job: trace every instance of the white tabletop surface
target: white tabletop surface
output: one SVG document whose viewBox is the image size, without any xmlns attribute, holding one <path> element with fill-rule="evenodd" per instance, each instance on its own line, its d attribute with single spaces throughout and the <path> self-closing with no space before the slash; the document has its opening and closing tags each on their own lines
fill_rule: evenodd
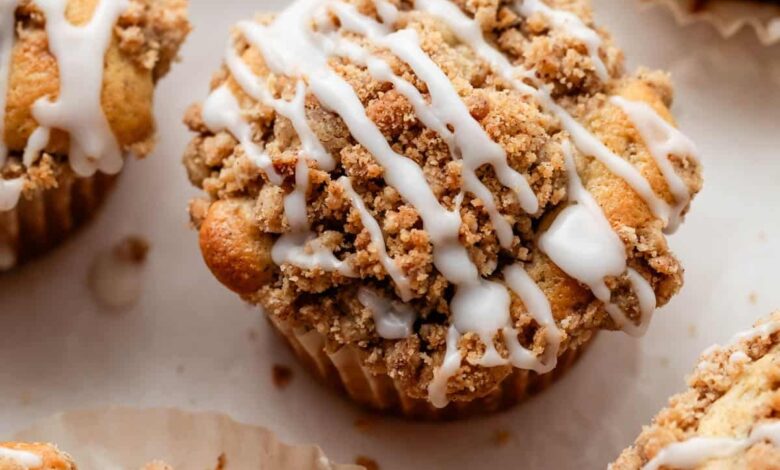
<svg viewBox="0 0 780 470">
<path fill-rule="evenodd" d="M 283 5 L 285 1 L 191 0 L 195 31 L 183 51 L 183 60 L 158 88 L 159 147 L 147 161 L 131 163 L 101 216 L 76 238 L 50 256 L 0 280 L 0 437 L 58 411 L 110 405 L 169 406 L 226 412 L 240 421 L 269 426 L 290 442 L 318 442 L 336 461 L 351 462 L 358 455 L 371 456 L 385 469 L 461 469 L 486 468 L 571 469 L 605 468 L 675 391 L 679 391 L 699 352 L 780 306 L 780 289 L 775 271 L 780 263 L 780 47 L 763 48 L 748 31 L 726 42 L 705 24 L 680 29 L 665 9 L 640 9 L 637 0 L 594 0 L 599 22 L 610 29 L 626 51 L 629 66 L 647 65 L 671 70 L 678 86 L 676 113 L 683 129 L 698 142 L 704 159 L 706 188 L 696 201 L 687 222 L 670 242 L 687 269 L 687 287 L 670 305 L 659 311 L 647 336 L 638 342 L 619 333 L 602 335 L 583 361 L 554 388 L 521 407 L 501 415 L 459 423 L 429 425 L 383 419 L 360 431 L 353 424 L 361 412 L 305 375 L 263 321 L 262 315 L 219 286 L 203 265 L 185 212 L 188 199 L 194 195 L 179 161 L 189 136 L 180 119 L 189 103 L 205 97 L 211 74 L 219 65 L 229 25 L 259 9 Z M 141 300 L 131 311 L 110 314 L 97 306 L 87 290 L 87 273 L 95 254 L 131 234 L 141 234 L 152 243 Z M 293 383 L 283 393 L 272 386 L 271 367 L 276 363 L 293 365 Z M 508 431 L 508 443 L 496 446 L 495 434 Z"/>
</svg>

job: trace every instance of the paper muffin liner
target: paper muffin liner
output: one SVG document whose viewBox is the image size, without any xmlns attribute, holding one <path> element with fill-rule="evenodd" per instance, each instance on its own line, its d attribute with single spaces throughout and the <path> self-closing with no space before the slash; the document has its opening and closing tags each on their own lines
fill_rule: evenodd
<svg viewBox="0 0 780 470">
<path fill-rule="evenodd" d="M 315 446 L 292 446 L 280 442 L 272 432 L 263 428 L 240 424 L 223 415 L 212 413 L 193 413 L 172 409 L 157 409 L 141 410 L 126 408 L 110 408 L 100 410 L 65 413 L 55 416 L 13 436 L 13 440 L 24 442 L 50 442 L 71 455 L 80 468 L 86 470 L 135 470 L 152 461 L 164 461 L 176 470 L 203 469 L 216 469 L 220 456 L 224 456 L 225 469 L 321 470 L 360 470 L 358 466 L 333 464 L 326 457 L 321 449 Z"/>
<path fill-rule="evenodd" d="M 75 177 L 69 170 L 57 177 L 57 188 L 37 191 L 31 195 L 23 195 L 14 209 L 0 213 L 0 272 L 9 270 L 54 248 L 91 218 L 105 199 L 117 177 L 100 173 L 88 178 Z"/>
<path fill-rule="evenodd" d="M 763 45 L 771 45 L 780 42 L 780 7 L 776 4 L 765 4 L 748 0 L 713 0 L 700 10 L 695 12 L 691 8 L 692 0 L 644 0 L 645 2 L 663 5 L 672 10 L 680 23 L 686 25 L 698 21 L 702 21 L 712 24 L 724 37 L 728 38 L 734 35 L 744 28 L 754 29 Z"/>
<path fill-rule="evenodd" d="M 531 371 L 516 369 L 501 384 L 498 388 L 487 396 L 466 402 L 453 402 L 441 409 L 435 407 L 427 400 L 409 397 L 403 390 L 402 385 L 387 374 L 376 375 L 363 365 L 357 347 L 346 346 L 335 352 L 326 351 L 326 336 L 315 331 L 299 332 L 273 319 L 271 323 L 287 342 L 306 368 L 323 382 L 345 394 L 356 403 L 373 411 L 398 415 L 406 418 L 431 421 L 459 419 L 477 415 L 489 414 L 507 409 L 544 390 L 561 378 L 578 360 L 592 340 L 578 348 L 572 348 L 563 353 L 555 370 L 547 374 L 541 375 Z"/>
</svg>

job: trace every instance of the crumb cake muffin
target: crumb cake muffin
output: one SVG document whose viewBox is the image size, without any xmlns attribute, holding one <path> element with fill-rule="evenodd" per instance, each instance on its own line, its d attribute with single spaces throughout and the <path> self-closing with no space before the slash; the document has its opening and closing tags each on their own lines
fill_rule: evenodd
<svg viewBox="0 0 780 470">
<path fill-rule="evenodd" d="M 54 446 L 49 444 L 31 443 L 0 443 L 0 470 L 76 470 L 77 468 L 71 457 L 60 451 Z"/>
<path fill-rule="evenodd" d="M 622 54 L 605 32 L 593 26 L 589 2 L 402 0 L 300 0 L 278 15 L 266 15 L 238 24 L 209 98 L 189 110 L 184 121 L 197 134 L 183 156 L 190 180 L 208 194 L 189 206 L 205 261 L 216 277 L 248 302 L 261 306 L 309 368 L 365 406 L 423 418 L 451 417 L 500 409 L 543 387 L 564 372 L 598 330 L 623 330 L 640 336 L 657 306 L 664 305 L 682 286 L 683 269 L 669 250 L 664 232 L 674 232 L 702 183 L 693 144 L 675 128 L 669 109 L 673 95 L 667 74 L 646 70 L 624 75 Z"/>
<path fill-rule="evenodd" d="M 703 353 L 699 363 L 688 381 L 689 389 L 671 398 L 668 407 L 657 415 L 650 426 L 645 427 L 633 446 L 625 450 L 616 462 L 610 466 L 612 470 L 655 469 L 734 469 L 765 470 L 780 468 L 780 394 L 777 389 L 780 382 L 780 311 L 759 322 L 754 329 L 739 334 L 725 346 L 713 346 Z"/>
<path fill-rule="evenodd" d="M 0 470 L 77 470 L 78 466 L 73 462 L 72 457 L 61 451 L 54 445 L 38 443 L 21 443 L 9 442 L 0 444 Z M 174 470 L 172 467 L 161 461 L 154 461 L 143 466 L 140 470 Z"/>
<path fill-rule="evenodd" d="M 187 0 L 0 0 L 0 172 L 0 270 L 6 270 L 52 247 L 93 213 L 104 197 L 128 153 L 143 157 L 152 150 L 154 143 L 153 94 L 155 84 L 168 70 L 189 30 L 186 14 Z"/>
</svg>

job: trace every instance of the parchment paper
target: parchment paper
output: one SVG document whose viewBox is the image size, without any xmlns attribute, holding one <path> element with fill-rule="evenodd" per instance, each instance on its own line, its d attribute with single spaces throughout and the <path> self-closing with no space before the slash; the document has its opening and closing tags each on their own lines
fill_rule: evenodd
<svg viewBox="0 0 780 470">
<path fill-rule="evenodd" d="M 14 436 L 14 440 L 30 442 L 52 442 L 71 455 L 81 470 L 135 470 L 154 460 L 162 460 L 178 470 L 203 470 L 215 468 L 220 456 L 224 455 L 227 470 L 358 470 L 363 467 L 332 464 L 317 446 L 290 446 L 280 442 L 272 432 L 263 428 L 240 424 L 224 415 L 212 413 L 193 413 L 172 409 L 159 409 L 139 410 L 127 408 L 111 408 L 99 410 L 65 413 L 49 418 Z"/>
</svg>

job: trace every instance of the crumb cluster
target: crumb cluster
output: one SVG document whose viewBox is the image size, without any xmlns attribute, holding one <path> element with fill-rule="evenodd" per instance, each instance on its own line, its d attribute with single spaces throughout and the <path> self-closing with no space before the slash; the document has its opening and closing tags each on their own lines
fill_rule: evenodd
<svg viewBox="0 0 780 470">
<path fill-rule="evenodd" d="M 199 232 L 205 260 L 219 280 L 281 322 L 295 329 L 315 329 L 328 338 L 328 348 L 335 350 L 348 343 L 361 349 L 365 363 L 377 374 L 390 374 L 410 397 L 425 398 L 434 370 L 443 360 L 453 287 L 434 267 L 430 239 L 417 212 L 383 178 L 384 171 L 368 150 L 356 142 L 339 116 L 324 108 L 311 93 L 306 99 L 306 113 L 310 127 L 337 162 L 334 172 L 311 168 L 307 215 L 318 241 L 355 269 L 357 279 L 322 270 L 273 265 L 270 252 L 276 239 L 290 230 L 282 199 L 293 190 L 296 162 L 303 156 L 300 141 L 290 121 L 243 93 L 224 66 L 213 79 L 213 88 L 226 83 L 238 98 L 245 117 L 285 183 L 277 187 L 248 159 L 246 151 L 229 132 L 211 133 L 203 121 L 200 105 L 190 108 L 184 120 L 195 135 L 183 159 L 191 182 L 207 195 L 190 203 L 190 214 Z M 537 248 L 537 239 L 567 202 L 567 181 L 562 144 L 568 137 L 558 120 L 530 97 L 514 89 L 433 16 L 414 10 L 408 1 L 394 1 L 403 13 L 397 27 L 417 30 L 423 48 L 449 78 L 476 121 L 505 150 L 509 164 L 528 179 L 541 204 L 537 214 L 524 213 L 516 195 L 500 183 L 489 165 L 478 170 L 479 179 L 491 190 L 500 211 L 511 224 L 515 236 L 509 249 L 502 247 L 482 201 L 467 192 L 462 205 L 460 239 L 483 278 L 500 279 L 503 267 L 520 262 L 551 300 L 554 315 L 564 335 L 562 352 L 587 342 L 596 330 L 616 327 L 589 290 L 564 274 Z M 477 19 L 492 42 L 513 61 L 537 72 L 559 103 L 617 153 L 639 167 L 658 194 L 674 202 L 663 177 L 642 141 L 623 114 L 606 99 L 615 93 L 647 102 L 667 118 L 673 94 L 667 75 L 643 70 L 632 76 L 623 75 L 623 55 L 605 32 L 598 30 L 604 41 L 600 55 L 612 78 L 601 82 L 585 44 L 553 27 L 542 14 L 522 19 L 505 0 L 455 1 L 468 14 Z M 442 206 L 453 209 L 462 186 L 462 166 L 439 135 L 421 123 L 410 102 L 390 84 L 374 80 L 365 68 L 346 59 L 332 58 L 331 67 L 353 87 L 371 118 L 396 152 L 412 159 L 420 166 Z M 597 160 L 578 156 L 581 177 L 627 247 L 629 265 L 649 280 L 662 306 L 682 285 L 682 268 L 667 246 L 660 221 L 655 218 L 635 192 Z M 413 335 L 403 340 L 383 340 L 376 332 L 371 313 L 356 298 L 357 289 L 366 285 L 391 298 L 398 295 L 360 218 L 337 179 L 346 174 L 383 231 L 388 253 L 410 280 L 414 307 L 420 316 Z M 487 369 L 470 363 L 485 350 L 477 336 L 467 333 L 459 344 L 467 361 L 448 385 L 451 398 L 466 401 L 486 394 L 511 373 L 510 366 Z M 279 98 L 290 100 L 295 94 L 296 78 L 274 75 L 265 64 L 262 55 L 236 32 L 237 53 Z M 522 343 L 536 353 L 544 351 L 546 338 L 519 298 L 513 298 L 511 313 Z M 393 71 L 428 96 L 426 86 L 405 62 L 365 38 L 342 32 L 390 64 Z M 606 280 L 616 302 L 636 320 L 639 315 L 638 301 L 625 275 Z M 691 157 L 674 156 L 673 164 L 694 194 L 702 187 L 699 167 Z M 590 6 L 585 0 L 547 2 L 578 15 L 592 25 Z M 372 1 L 352 0 L 361 13 L 379 18 Z"/>
<path fill-rule="evenodd" d="M 717 437 L 746 438 L 754 427 L 764 422 L 777 420 L 780 415 L 780 335 L 775 333 L 768 336 L 744 339 L 730 346 L 714 349 L 703 354 L 697 367 L 688 379 L 688 390 L 671 398 L 667 407 L 658 414 L 650 425 L 645 427 L 632 447 L 625 450 L 611 468 L 615 470 L 639 470 L 668 445 L 697 437 Z M 712 459 L 709 463 L 720 468 L 738 468 L 750 470 L 766 470 L 780 466 L 780 450 L 767 443 L 758 443 L 743 451 L 725 459 Z M 780 321 L 780 311 L 758 324 Z"/>
</svg>

